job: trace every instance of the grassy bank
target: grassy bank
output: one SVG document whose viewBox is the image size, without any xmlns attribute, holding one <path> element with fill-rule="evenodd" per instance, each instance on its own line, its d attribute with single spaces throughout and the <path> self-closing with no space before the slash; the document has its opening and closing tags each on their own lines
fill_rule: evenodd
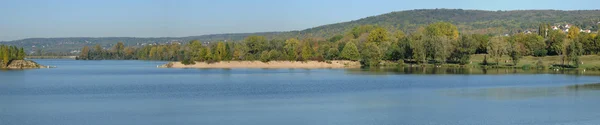
<svg viewBox="0 0 600 125">
<path fill-rule="evenodd" d="M 513 66 L 510 57 L 504 55 L 499 61 L 499 65 L 493 67 L 489 66 L 486 68 L 536 68 L 538 60 L 540 59 L 542 60 L 542 64 L 546 69 L 550 68 L 554 64 L 562 64 L 562 56 L 552 56 L 540 57 L 526 56 L 520 59 L 519 63 Z M 449 68 L 456 67 L 477 68 L 481 68 L 483 65 L 482 64 L 486 54 L 475 54 L 471 56 L 470 63 L 466 65 L 452 64 L 448 64 L 450 63 L 440 65 L 430 64 L 419 64 L 419 65 L 408 63 L 399 62 L 383 61 L 383 65 L 387 67 L 401 66 L 410 67 L 444 67 Z M 580 57 L 581 63 L 577 69 L 596 70 L 600 70 L 600 56 L 596 55 L 585 55 Z M 488 63 L 495 63 L 495 60 L 489 58 L 489 55 L 487 59 Z"/>
<path fill-rule="evenodd" d="M 500 59 L 499 64 L 501 66 L 510 68 L 511 67 L 515 68 L 530 67 L 534 67 L 536 66 L 539 59 L 543 60 L 542 61 L 542 64 L 547 68 L 551 67 L 552 64 L 562 64 L 562 57 L 560 56 L 552 56 L 540 57 L 526 56 L 520 59 L 519 63 L 517 65 L 513 66 L 508 66 L 513 64 L 508 56 L 504 56 Z M 599 70 L 600 70 L 600 56 L 596 55 L 585 55 L 580 57 L 580 61 L 584 63 L 579 65 L 578 69 Z M 485 55 L 486 54 L 474 54 L 476 55 L 471 55 L 471 59 L 472 63 L 468 65 L 473 66 L 481 66 L 479 65 L 483 62 Z M 495 60 L 491 59 L 488 56 L 488 62 L 493 63 L 495 63 Z M 566 63 L 564 64 L 568 63 L 570 62 L 564 62 Z"/>
</svg>

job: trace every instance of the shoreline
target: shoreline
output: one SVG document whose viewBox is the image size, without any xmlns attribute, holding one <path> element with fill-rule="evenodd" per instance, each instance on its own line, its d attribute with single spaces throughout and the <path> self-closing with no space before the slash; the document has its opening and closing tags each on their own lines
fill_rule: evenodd
<svg viewBox="0 0 600 125">
<path fill-rule="evenodd" d="M 338 60 L 334 60 L 332 61 L 323 62 L 315 61 L 271 61 L 267 62 L 255 61 L 223 61 L 214 63 L 198 62 L 195 63 L 197 64 L 185 65 L 180 62 L 170 62 L 166 64 L 157 66 L 159 68 L 198 68 L 202 69 L 211 68 L 255 68 L 278 69 L 286 69 L 284 68 L 292 69 L 296 68 L 303 69 L 314 69 L 337 68 L 360 68 L 360 64 L 358 61 Z"/>
</svg>

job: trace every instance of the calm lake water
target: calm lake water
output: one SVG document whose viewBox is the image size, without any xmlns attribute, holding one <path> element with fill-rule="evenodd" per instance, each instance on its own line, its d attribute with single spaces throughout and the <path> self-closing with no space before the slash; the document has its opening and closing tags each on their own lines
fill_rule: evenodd
<svg viewBox="0 0 600 125">
<path fill-rule="evenodd" d="M 600 124 L 600 83 L 600 76 L 580 74 L 576 75 L 566 75 L 561 72 L 528 72 L 508 70 L 444 69 L 440 70 L 406 69 L 378 70 L 342 69 L 164 69 L 155 67 L 165 62 L 137 61 L 86 61 L 64 60 L 36 60 L 39 64 L 55 66 L 59 68 L 30 70 L 0 70 L 0 125 L 7 125 L 180 125 L 284 125 L 394 125 L 405 124 L 446 125 L 450 124 L 463 125 L 500 125 L 509 124 L 548 125 L 583 124 L 596 125 Z"/>
</svg>

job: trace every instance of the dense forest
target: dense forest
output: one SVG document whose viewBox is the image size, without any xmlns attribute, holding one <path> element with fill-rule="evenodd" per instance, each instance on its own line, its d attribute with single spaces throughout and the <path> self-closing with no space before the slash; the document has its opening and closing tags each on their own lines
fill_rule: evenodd
<svg viewBox="0 0 600 125">
<path fill-rule="evenodd" d="M 52 55 L 68 55 L 84 46 L 93 46 L 98 44 L 103 48 L 109 48 L 115 45 L 115 41 L 122 41 L 124 45 L 140 47 L 150 44 L 162 44 L 174 42 L 185 42 L 195 40 L 206 42 L 231 41 L 242 41 L 249 36 L 262 36 L 268 39 L 287 39 L 291 38 L 304 39 L 325 39 L 333 37 L 339 34 L 344 34 L 356 27 L 364 25 L 376 25 L 390 31 L 399 30 L 409 33 L 417 32 L 420 28 L 436 22 L 448 22 L 454 24 L 461 33 L 466 34 L 482 34 L 494 36 L 507 34 L 511 35 L 521 33 L 527 31 L 533 31 L 538 29 L 539 24 L 544 23 L 550 23 L 550 25 L 562 25 L 569 24 L 578 26 L 582 29 L 597 31 L 600 20 L 600 10 L 576 10 L 572 11 L 552 10 L 524 10 L 502 11 L 467 10 L 457 9 L 422 9 L 393 12 L 364 18 L 352 21 L 326 25 L 298 31 L 278 32 L 248 33 L 203 35 L 201 36 L 177 37 L 145 38 L 125 37 L 104 37 L 94 38 L 88 37 L 66 38 L 34 38 L 11 41 L 7 41 L 4 44 L 24 47 L 26 51 L 39 55 L 44 55 L 36 52 L 53 53 Z"/>
<path fill-rule="evenodd" d="M 17 48 L 16 46 L 12 46 L 0 45 L 0 58 L 1 56 L 0 64 L 0 68 L 5 67 L 12 61 L 15 60 L 23 60 L 26 54 L 25 53 L 23 48 Z"/>
<path fill-rule="evenodd" d="M 408 34 L 399 29 L 392 30 L 376 25 L 363 25 L 355 27 L 347 32 L 325 39 L 317 37 L 307 38 L 269 39 L 263 36 L 250 36 L 239 42 L 212 42 L 205 44 L 199 40 L 192 40 L 186 43 L 173 43 L 161 45 L 149 45 L 141 47 L 126 47 L 121 41 L 108 50 L 97 45 L 92 49 L 86 46 L 81 50 L 82 52 L 78 59 L 87 60 L 118 59 L 162 60 L 181 61 L 185 64 L 192 64 L 196 61 L 209 62 L 236 60 L 259 60 L 265 62 L 276 60 L 303 61 L 310 60 L 324 61 L 331 60 L 349 60 L 360 61 L 363 66 L 379 66 L 381 61 L 404 62 L 418 64 L 458 64 L 462 65 L 470 63 L 470 54 L 488 54 L 490 62 L 486 60 L 483 65 L 498 65 L 501 57 L 506 56 L 510 57 L 512 65 L 516 65 L 522 56 L 532 56 L 541 57 L 551 55 L 561 56 L 563 61 L 559 66 L 577 67 L 579 63 L 579 55 L 598 54 L 600 50 L 600 39 L 597 34 L 581 32 L 579 27 L 575 26 L 570 27 L 568 32 L 551 29 L 551 25 L 543 23 L 537 25 L 540 32 L 534 33 L 520 33 L 508 36 L 504 35 L 478 34 L 460 33 L 456 25 L 448 22 L 437 22 L 419 28 L 414 32 Z"/>
</svg>

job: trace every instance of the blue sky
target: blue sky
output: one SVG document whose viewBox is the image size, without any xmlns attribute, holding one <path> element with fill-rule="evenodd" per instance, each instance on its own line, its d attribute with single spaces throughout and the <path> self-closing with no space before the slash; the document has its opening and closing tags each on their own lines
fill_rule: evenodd
<svg viewBox="0 0 600 125">
<path fill-rule="evenodd" d="M 450 8 L 492 10 L 556 9 L 561 10 L 598 9 L 600 6 L 596 0 L 298 0 L 294 1 L 278 0 L 0 0 L 0 41 L 37 37 L 107 37 L 111 36 L 128 37 L 173 37 L 212 34 L 300 30 L 321 25 L 348 21 L 395 11 L 418 9 Z"/>
</svg>

